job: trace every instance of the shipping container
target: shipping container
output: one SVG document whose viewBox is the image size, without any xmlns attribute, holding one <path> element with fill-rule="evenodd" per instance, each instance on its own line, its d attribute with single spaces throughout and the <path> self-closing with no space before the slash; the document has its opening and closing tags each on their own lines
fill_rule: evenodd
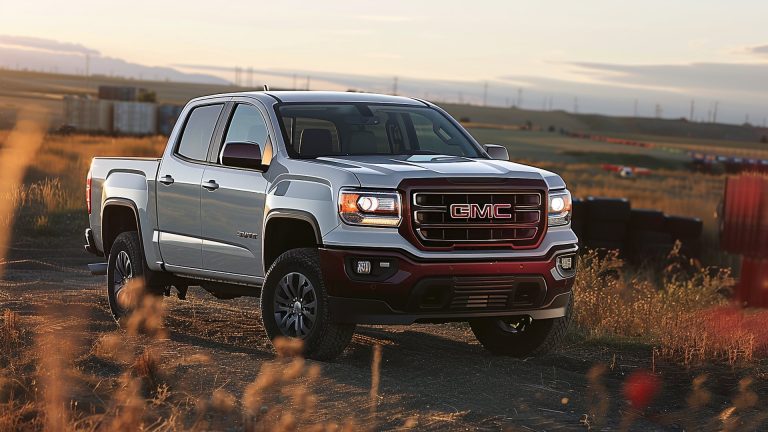
<svg viewBox="0 0 768 432">
<path fill-rule="evenodd" d="M 105 100 L 125 101 L 156 102 L 156 93 L 147 89 L 128 86 L 111 86 L 103 85 L 98 87 L 98 98 Z"/>
<path fill-rule="evenodd" d="M 127 101 L 136 101 L 138 94 L 138 88 L 126 86 L 107 86 L 103 85 L 98 87 L 98 98 L 104 100 Z"/>
<path fill-rule="evenodd" d="M 85 132 L 108 133 L 112 132 L 113 112 L 113 102 L 108 100 L 100 100 L 87 97 L 69 95 L 64 97 L 64 120 L 66 125 L 73 127 L 76 131 Z"/>
<path fill-rule="evenodd" d="M 152 103 L 140 102 L 114 102 L 114 116 L 113 129 L 115 133 L 130 135 L 151 135 L 157 133 L 157 122 L 156 105 Z"/>
<path fill-rule="evenodd" d="M 167 104 L 159 105 L 157 109 L 158 115 L 157 125 L 158 133 L 168 136 L 170 135 L 183 109 L 184 106 Z"/>
</svg>

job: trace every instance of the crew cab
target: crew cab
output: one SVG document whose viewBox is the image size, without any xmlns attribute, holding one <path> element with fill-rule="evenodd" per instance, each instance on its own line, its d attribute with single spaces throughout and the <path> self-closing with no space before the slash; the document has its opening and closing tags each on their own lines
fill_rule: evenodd
<svg viewBox="0 0 768 432">
<path fill-rule="evenodd" d="M 93 266 L 93 272 L 107 275 L 107 292 L 112 313 L 120 321 L 133 311 L 131 304 L 122 300 L 132 277 L 142 279 L 146 295 L 169 295 L 173 287 L 183 299 L 189 286 L 200 286 L 218 298 L 257 296 L 267 337 L 302 338 L 306 357 L 331 360 L 347 347 L 357 324 L 392 324 L 468 322 L 481 344 L 494 353 L 516 356 L 540 355 L 555 347 L 564 335 L 572 313 L 572 287 L 575 275 L 577 238 L 570 227 L 571 197 L 562 179 L 554 173 L 510 161 L 505 147 L 479 144 L 457 121 L 433 103 L 404 97 L 349 92 L 265 91 L 206 96 L 191 100 L 183 110 L 161 158 L 93 158 L 86 185 L 90 227 L 86 231 L 86 249 L 107 261 Z"/>
</svg>

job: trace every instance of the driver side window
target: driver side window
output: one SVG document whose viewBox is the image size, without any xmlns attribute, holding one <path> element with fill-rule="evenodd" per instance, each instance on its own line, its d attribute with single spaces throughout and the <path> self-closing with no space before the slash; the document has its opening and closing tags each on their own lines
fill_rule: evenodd
<svg viewBox="0 0 768 432">
<path fill-rule="evenodd" d="M 246 104 L 238 104 L 235 109 L 225 135 L 224 144 L 234 142 L 247 142 L 259 144 L 266 165 L 269 162 L 267 158 L 272 156 L 271 141 L 269 137 L 265 120 L 258 108 L 252 105 Z M 220 151 L 223 151 L 223 147 Z M 220 156 L 218 162 L 220 162 Z"/>
</svg>

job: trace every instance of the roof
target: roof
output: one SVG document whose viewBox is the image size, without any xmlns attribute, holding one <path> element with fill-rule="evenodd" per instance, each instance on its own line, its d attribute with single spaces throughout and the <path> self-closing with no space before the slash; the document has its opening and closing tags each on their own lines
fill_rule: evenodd
<svg viewBox="0 0 768 432">
<path fill-rule="evenodd" d="M 267 91 L 266 93 L 278 99 L 283 102 L 326 103 L 350 102 L 373 103 L 384 103 L 395 104 L 416 105 L 423 106 L 423 103 L 412 98 L 379 94 L 368 93 L 346 92 L 314 91 Z"/>
</svg>

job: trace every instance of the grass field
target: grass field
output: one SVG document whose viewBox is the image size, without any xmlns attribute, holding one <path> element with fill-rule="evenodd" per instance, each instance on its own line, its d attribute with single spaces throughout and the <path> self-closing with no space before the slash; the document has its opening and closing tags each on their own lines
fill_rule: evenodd
<svg viewBox="0 0 768 432">
<path fill-rule="evenodd" d="M 82 230 L 86 225 L 83 182 L 92 156 L 159 156 L 166 142 L 162 137 L 130 138 L 44 135 L 44 116 L 29 114 L 29 120 L 12 131 L 0 131 L 3 167 L 0 177 L 7 186 L 0 208 L 0 226 L 7 252 L 0 259 L 0 410 L 0 430 L 367 430 L 412 428 L 418 430 L 538 430 L 571 429 L 692 430 L 757 430 L 767 427 L 768 416 L 762 406 L 768 395 L 768 333 L 765 329 L 766 312 L 733 309 L 726 296 L 734 280 L 728 271 L 693 264 L 672 254 L 664 267 L 632 269 L 613 256 L 585 255 L 575 288 L 576 314 L 566 343 L 558 353 L 534 361 L 489 356 L 477 343 L 465 323 L 406 327 L 362 326 L 346 354 L 333 364 L 298 359 L 287 341 L 276 357 L 261 327 L 257 300 L 245 298 L 221 302 L 194 288 L 186 301 L 171 298 L 148 304 L 128 331 L 118 330 L 110 317 L 103 280 L 89 276 L 83 266 L 94 259 L 82 252 Z M 513 158 L 561 173 L 576 196 L 618 196 L 630 198 L 635 207 L 657 208 L 673 214 L 701 217 L 705 221 L 709 264 L 728 264 L 730 259 L 716 251 L 714 210 L 722 192 L 724 176 L 689 172 L 678 154 L 568 138 L 549 133 L 479 128 L 471 130 L 480 141 L 506 144 Z M 626 181 L 600 169 L 600 163 L 618 163 L 655 167 L 652 177 Z"/>
</svg>

